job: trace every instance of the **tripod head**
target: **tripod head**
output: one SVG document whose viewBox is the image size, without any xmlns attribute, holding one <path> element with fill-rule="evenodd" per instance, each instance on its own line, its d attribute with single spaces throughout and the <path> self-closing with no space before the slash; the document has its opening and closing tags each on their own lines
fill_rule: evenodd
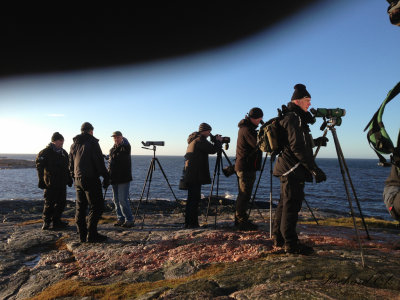
<svg viewBox="0 0 400 300">
<path fill-rule="evenodd" d="M 143 142 L 143 141 L 141 142 L 144 147 L 141 148 L 148 150 L 152 150 L 153 152 L 153 157 L 155 157 L 156 146 L 164 146 L 165 144 L 165 142 L 163 141 L 149 141 Z M 148 148 L 149 146 L 153 146 L 152 148 Z"/>
</svg>

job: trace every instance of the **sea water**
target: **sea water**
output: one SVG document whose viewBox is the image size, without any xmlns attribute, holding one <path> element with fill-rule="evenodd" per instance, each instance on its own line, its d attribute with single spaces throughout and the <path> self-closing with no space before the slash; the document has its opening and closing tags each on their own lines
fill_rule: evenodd
<svg viewBox="0 0 400 300">
<path fill-rule="evenodd" d="M 390 168 L 378 167 L 376 159 L 345 159 L 362 213 L 366 217 L 373 217 L 391 220 L 382 199 L 384 182 L 389 174 Z M 319 184 L 307 183 L 305 187 L 306 200 L 313 210 L 318 210 L 341 215 L 349 215 L 349 203 L 342 175 L 337 158 L 317 158 L 317 165 L 327 174 L 327 181 Z M 169 200 L 186 199 L 187 192 L 178 189 L 184 161 L 183 156 L 158 156 L 152 178 L 147 183 L 142 200 L 146 199 L 149 183 L 150 185 L 148 199 L 164 199 Z M 33 167 L 26 169 L 0 169 L 0 200 L 18 199 L 37 200 L 43 199 L 43 191 L 37 187 L 38 180 L 36 171 Z M 130 200 L 137 200 L 141 198 L 144 186 L 151 162 L 152 156 L 134 156 L 132 158 L 132 170 L 133 180 L 130 187 Z M 216 156 L 212 155 L 209 160 L 211 178 L 215 177 L 215 183 L 213 189 L 213 194 L 235 200 L 238 192 L 236 176 L 225 177 L 221 171 L 219 176 L 215 170 Z M 261 176 L 256 197 L 256 201 L 269 201 L 271 181 L 270 172 L 270 162 L 268 158 Z M 276 203 L 279 198 L 279 178 L 272 177 L 272 197 Z M 21 155 L 0 154 L 1 157 L 34 160 L 36 155 L 32 154 Z M 350 198 L 357 216 L 359 211 L 347 177 L 346 178 Z M 75 200 L 75 189 L 67 187 L 67 199 Z M 202 191 L 203 196 L 209 196 L 211 184 L 203 186 Z M 106 191 L 106 199 L 112 199 L 111 186 Z M 222 162 L 224 167 L 228 165 L 227 159 L 223 157 Z M 261 172 L 257 173 L 256 185 Z M 307 208 L 303 203 L 303 210 Z"/>
</svg>

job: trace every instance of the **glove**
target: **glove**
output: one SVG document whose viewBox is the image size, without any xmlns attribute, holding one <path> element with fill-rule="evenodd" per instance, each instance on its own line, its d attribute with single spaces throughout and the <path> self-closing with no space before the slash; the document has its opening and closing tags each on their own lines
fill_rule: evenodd
<svg viewBox="0 0 400 300">
<path fill-rule="evenodd" d="M 106 189 L 107 189 L 110 184 L 109 180 L 110 182 L 109 178 L 104 178 L 102 184 L 103 188 Z"/>
<path fill-rule="evenodd" d="M 40 179 L 38 185 L 39 188 L 42 189 L 46 189 L 47 187 L 43 179 Z"/>
<path fill-rule="evenodd" d="M 74 180 L 70 177 L 69 177 L 67 185 L 70 187 L 72 187 L 73 181 Z"/>
<path fill-rule="evenodd" d="M 312 174 L 315 179 L 316 183 L 320 183 L 321 182 L 326 181 L 326 176 L 324 172 L 319 168 L 318 167 L 310 172 L 312 173 Z"/>
<path fill-rule="evenodd" d="M 314 140 L 314 144 L 317 146 L 327 146 L 327 142 L 330 140 L 326 137 L 323 136 L 319 137 L 315 139 Z"/>
</svg>

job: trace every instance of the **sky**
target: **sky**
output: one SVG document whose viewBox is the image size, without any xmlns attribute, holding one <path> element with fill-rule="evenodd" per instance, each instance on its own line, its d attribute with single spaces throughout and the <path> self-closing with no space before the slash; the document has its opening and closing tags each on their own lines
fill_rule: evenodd
<svg viewBox="0 0 400 300">
<path fill-rule="evenodd" d="M 335 127 L 345 158 L 377 158 L 367 142 L 366 134 L 363 130 L 388 93 L 399 80 L 400 60 L 397 54 L 400 47 L 400 28 L 391 24 L 387 13 L 388 1 L 338 0 L 313 6 L 263 31 L 226 46 L 180 57 L 121 67 L 48 74 L 17 76 L 0 79 L 0 153 L 37 153 L 47 145 L 56 130 L 65 137 L 64 148 L 69 151 L 73 137 L 80 133 L 80 125 L 88 120 L 94 127 L 94 135 L 98 140 L 105 155 L 113 145 L 112 132 L 119 129 L 130 142 L 133 155 L 152 155 L 151 151 L 141 148 L 141 141 L 165 141 L 165 146 L 157 147 L 157 155 L 185 155 L 188 135 L 197 130 L 200 123 L 205 122 L 213 127 L 212 133 L 230 137 L 231 142 L 226 152 L 230 157 L 235 155 L 238 123 L 252 107 L 260 107 L 264 112 L 264 120 L 276 117 L 278 108 L 290 101 L 296 83 L 304 83 L 312 97 L 311 108 L 344 108 L 346 112 L 341 125 Z M 395 99 L 386 106 L 383 121 L 392 139 L 396 143 L 399 126 L 399 101 Z M 327 147 L 320 150 L 318 157 L 337 157 L 331 133 L 328 133 L 329 142 Z M 322 134 L 320 127 L 323 119 L 318 119 L 311 129 L 314 139 Z"/>
</svg>

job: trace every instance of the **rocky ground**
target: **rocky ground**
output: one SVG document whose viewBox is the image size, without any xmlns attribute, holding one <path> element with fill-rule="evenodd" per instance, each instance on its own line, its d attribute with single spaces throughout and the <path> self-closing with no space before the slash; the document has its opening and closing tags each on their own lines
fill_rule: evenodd
<svg viewBox="0 0 400 300">
<path fill-rule="evenodd" d="M 127 229 L 112 226 L 116 218 L 109 203 L 99 226 L 99 232 L 109 237 L 106 243 L 79 243 L 73 222 L 74 203 L 69 202 L 64 215 L 70 226 L 64 231 L 41 231 L 42 201 L 1 201 L 0 217 L 2 221 L 0 228 L 0 299 L 324 299 L 400 299 L 400 231 L 394 222 L 366 219 L 371 239 L 367 240 L 366 233 L 359 224 L 358 228 L 362 239 L 362 255 L 350 218 L 335 218 L 316 212 L 320 225 L 316 224 L 306 211 L 302 212 L 298 228 L 302 241 L 314 247 L 316 253 L 309 256 L 284 254 L 281 248 L 274 248 L 269 237 L 269 210 L 263 207 L 253 210 L 252 217 L 261 228 L 257 231 L 245 232 L 233 230 L 233 202 L 224 202 L 219 208 L 215 224 L 214 209 L 210 210 L 207 226 L 191 230 L 182 228 L 183 216 L 177 202 L 155 201 L 141 204 L 135 227 Z M 200 218 L 204 225 L 205 218 L 203 214 Z M 134 209 L 138 202 L 133 202 Z"/>
</svg>

